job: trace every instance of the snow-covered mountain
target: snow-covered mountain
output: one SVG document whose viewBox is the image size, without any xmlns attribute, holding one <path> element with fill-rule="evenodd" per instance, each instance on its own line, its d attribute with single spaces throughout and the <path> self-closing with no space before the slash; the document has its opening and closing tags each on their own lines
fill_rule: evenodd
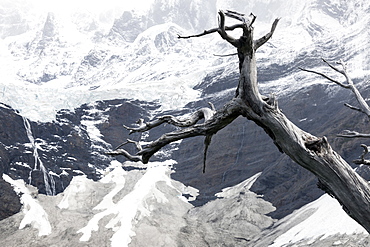
<svg viewBox="0 0 370 247">
<path fill-rule="evenodd" d="M 343 140 L 334 135 L 351 125 L 360 131 L 368 128 L 367 119 L 343 107 L 344 102 L 355 102 L 351 94 L 314 76 L 297 70 L 299 66 L 329 72 L 320 61 L 322 56 L 331 61 L 342 59 L 348 63 L 348 70 L 364 95 L 369 94 L 370 50 L 369 32 L 370 16 L 370 2 L 363 0 L 340 1 L 336 0 L 284 1 L 279 0 L 253 1 L 219 0 L 164 0 L 138 1 L 134 4 L 111 1 L 94 4 L 81 1 L 17 1 L 0 1 L 0 146 L 1 226 L 0 242 L 10 246 L 65 246 L 308 246 L 368 246 L 369 235 L 342 211 L 337 203 L 317 188 L 315 177 L 278 152 L 264 132 L 252 123 L 240 118 L 215 136 L 209 150 L 207 173 L 201 174 L 203 140 L 196 138 L 182 141 L 164 149 L 148 165 L 134 164 L 121 158 L 113 159 L 102 154 L 122 143 L 129 135 L 122 125 L 132 125 L 140 118 L 148 119 L 161 114 L 187 114 L 211 102 L 220 107 L 233 96 L 238 77 L 238 61 L 234 56 L 222 57 L 213 54 L 228 54 L 236 52 L 216 34 L 194 39 L 177 39 L 177 35 L 193 34 L 217 26 L 217 9 L 229 9 L 256 14 L 255 37 L 266 34 L 276 16 L 282 18 L 272 40 L 258 51 L 258 62 L 260 87 L 264 94 L 275 93 L 279 100 L 279 106 L 294 123 L 316 135 L 326 135 L 336 150 L 349 162 L 360 154 L 359 140 Z M 173 127 L 165 126 L 142 134 L 134 134 L 129 138 L 148 142 Z M 370 169 L 357 166 L 356 171 L 370 181 Z"/>
</svg>

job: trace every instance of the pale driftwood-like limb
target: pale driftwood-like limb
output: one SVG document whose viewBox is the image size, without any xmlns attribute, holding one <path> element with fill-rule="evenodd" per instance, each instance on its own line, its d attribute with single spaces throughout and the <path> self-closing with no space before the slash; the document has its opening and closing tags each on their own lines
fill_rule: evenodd
<svg viewBox="0 0 370 247">
<path fill-rule="evenodd" d="M 130 134 L 137 132 L 142 132 L 147 131 L 160 125 L 164 123 L 166 123 L 179 127 L 188 127 L 193 125 L 199 121 L 199 120 L 204 119 L 204 121 L 206 121 L 210 118 L 211 118 L 215 111 L 214 107 L 210 102 L 211 108 L 202 108 L 198 110 L 192 114 L 188 117 L 175 117 L 171 115 L 166 115 L 158 117 L 154 120 L 149 122 L 144 122 L 144 120 L 143 119 L 139 119 L 138 123 L 139 127 L 130 127 L 123 125 L 126 129 L 130 130 Z"/>
<path fill-rule="evenodd" d="M 343 130 L 345 131 L 341 131 L 343 132 L 337 135 L 338 137 L 353 138 L 370 138 L 370 134 L 364 133 L 360 133 L 355 131 L 347 130 Z"/>
<path fill-rule="evenodd" d="M 354 163 L 358 165 L 362 165 L 360 164 L 366 165 L 370 165 L 370 160 L 365 160 L 365 155 L 369 153 L 369 147 L 367 145 L 363 144 L 361 144 L 361 147 L 365 148 L 364 149 L 363 153 L 360 157 L 359 159 L 353 160 L 353 164 Z"/>
<path fill-rule="evenodd" d="M 322 138 L 316 137 L 300 129 L 287 119 L 285 115 L 277 108 L 273 109 L 266 107 L 262 112 L 254 112 L 253 108 L 247 107 L 250 109 L 245 112 L 245 116 L 252 120 L 264 129 L 274 141 L 277 147 L 298 164 L 310 171 L 319 179 L 328 192 L 336 198 L 342 206 L 346 213 L 359 223 L 370 233 L 370 189 L 369 184 L 352 169 L 350 165 L 333 150 L 329 144 L 326 138 Z"/>
<path fill-rule="evenodd" d="M 240 115 L 241 111 L 240 101 L 234 99 L 232 100 L 222 108 L 216 112 L 212 117 L 203 123 L 197 124 L 186 128 L 171 132 L 163 134 L 161 137 L 145 146 L 143 146 L 143 150 L 137 153 L 137 155 L 142 155 L 142 163 L 147 163 L 151 157 L 163 147 L 173 142 L 187 138 L 191 137 L 200 136 L 204 136 L 213 135 L 225 127 L 229 124 L 236 118 Z"/>
<path fill-rule="evenodd" d="M 268 41 L 272 36 L 280 19 L 278 18 L 277 20 L 276 18 L 272 25 L 270 32 L 266 34 L 266 35 L 259 39 L 255 41 L 255 50 L 256 50 Z"/>
<path fill-rule="evenodd" d="M 104 153 L 107 155 L 116 156 L 121 155 L 134 162 L 137 162 L 142 161 L 141 156 L 133 155 L 130 154 L 130 153 L 123 149 L 120 148 L 125 145 L 130 143 L 135 145 L 138 150 L 138 151 L 142 151 L 142 148 L 139 142 L 134 141 L 129 139 L 128 138 L 125 142 L 116 147 L 113 151 L 108 152 Z"/>
</svg>

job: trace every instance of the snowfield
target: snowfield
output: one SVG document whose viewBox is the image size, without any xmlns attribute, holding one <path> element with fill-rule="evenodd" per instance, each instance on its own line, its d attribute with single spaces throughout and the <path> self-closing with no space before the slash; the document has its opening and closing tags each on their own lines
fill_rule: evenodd
<svg viewBox="0 0 370 247">
<path fill-rule="evenodd" d="M 194 208 L 183 195 L 191 195 L 189 200 L 197 196 L 197 190 L 170 179 L 171 167 L 174 161 L 170 160 L 166 162 L 150 162 L 144 171 L 126 171 L 123 167 L 137 164 L 113 162 L 110 167 L 106 169 L 104 177 L 99 182 L 93 182 L 84 176 L 75 176 L 65 192 L 55 197 L 48 197 L 38 194 L 32 186 L 25 186 L 24 182 L 20 180 L 15 181 L 6 175 L 2 176 L 6 181 L 12 184 L 17 192 L 22 194 L 23 210 L 20 214 L 21 219 L 19 227 L 20 231 L 3 240 L 11 245 L 17 238 L 22 237 L 26 241 L 34 235 L 43 236 L 43 243 L 52 243 L 58 241 L 61 247 L 73 243 L 74 246 L 84 246 L 85 242 L 92 244 L 100 244 L 98 239 L 110 242 L 109 246 L 129 246 L 133 238 L 156 243 L 169 243 L 173 246 L 177 245 L 178 231 L 187 224 L 185 219 L 189 217 L 188 222 L 196 215 L 211 212 L 210 208 L 227 208 L 229 204 L 238 201 L 241 192 L 248 194 L 247 205 L 258 205 L 254 210 L 264 210 L 266 202 L 249 190 L 260 173 L 232 187 L 226 188 L 221 192 L 217 194 L 218 199 L 198 208 Z M 327 195 L 324 195 L 317 200 L 297 210 L 290 215 L 276 222 L 267 218 L 261 222 L 270 223 L 270 229 L 262 231 L 265 240 L 262 244 L 257 242 L 257 246 L 265 246 L 278 247 L 301 243 L 305 246 L 318 240 L 323 240 L 340 234 L 368 236 L 367 232 L 346 214 L 336 200 Z M 140 232 L 143 225 L 147 220 L 156 222 L 161 227 L 167 227 L 171 224 L 171 232 L 154 237 L 146 232 Z M 260 217 L 267 217 L 254 213 L 245 222 L 258 222 Z M 233 207 L 231 214 L 237 213 L 241 217 L 242 212 L 234 211 L 243 208 Z M 64 238 L 66 231 L 74 232 L 73 237 Z M 158 210 L 167 212 L 156 220 Z M 227 214 L 227 212 L 215 211 L 212 216 Z M 203 221 L 209 216 L 204 215 Z M 198 246 L 203 246 L 200 241 Z M 147 246 L 159 246 L 155 244 Z M 210 236 L 215 233 L 210 232 Z M 168 238 L 172 238 L 170 243 Z"/>
</svg>

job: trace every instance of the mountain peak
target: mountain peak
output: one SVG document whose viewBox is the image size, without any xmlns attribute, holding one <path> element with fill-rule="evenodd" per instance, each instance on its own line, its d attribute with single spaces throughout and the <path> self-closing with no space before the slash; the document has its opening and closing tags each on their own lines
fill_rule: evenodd
<svg viewBox="0 0 370 247">
<path fill-rule="evenodd" d="M 50 38 L 54 37 L 57 33 L 57 27 L 55 21 L 55 17 L 54 13 L 50 12 L 49 12 L 46 19 L 42 32 L 42 37 L 45 38 Z"/>
<path fill-rule="evenodd" d="M 125 41 L 129 42 L 133 42 L 139 34 L 145 30 L 149 27 L 153 25 L 153 23 L 146 16 L 142 15 L 138 15 L 130 11 L 124 11 L 120 18 L 116 19 L 114 22 L 113 26 L 110 31 L 109 36 L 117 36 Z"/>
</svg>

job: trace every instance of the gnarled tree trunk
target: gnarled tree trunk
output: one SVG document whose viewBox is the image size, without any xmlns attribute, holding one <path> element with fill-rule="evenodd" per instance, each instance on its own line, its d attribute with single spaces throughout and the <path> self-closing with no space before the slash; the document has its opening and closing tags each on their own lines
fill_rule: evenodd
<svg viewBox="0 0 370 247">
<path fill-rule="evenodd" d="M 247 18 L 242 14 L 230 11 L 225 12 L 219 11 L 220 22 L 218 28 L 207 30 L 202 34 L 184 37 L 179 35 L 179 38 L 188 38 L 201 36 L 216 32 L 224 39 L 236 48 L 239 59 L 240 71 L 239 82 L 235 97 L 222 108 L 216 111 L 210 109 L 201 111 L 187 119 L 181 119 L 170 116 L 163 117 L 148 123 L 143 123 L 137 128 L 127 128 L 134 132 L 148 130 L 165 122 L 186 128 L 165 134 L 156 140 L 144 146 L 140 146 L 137 154 L 133 155 L 128 154 L 124 149 L 117 149 L 107 154 L 114 155 L 123 155 L 129 159 L 136 161 L 148 162 L 151 156 L 164 146 L 172 142 L 186 138 L 201 135 L 206 136 L 206 146 L 210 141 L 210 137 L 226 126 L 239 116 L 243 116 L 253 121 L 266 131 L 280 151 L 286 154 L 297 163 L 312 172 L 319 180 L 319 187 L 337 199 L 347 213 L 370 233 L 370 188 L 368 182 L 358 175 L 330 146 L 325 137 L 320 138 L 303 131 L 286 118 L 279 108 L 274 96 L 266 97 L 260 94 L 257 81 L 256 50 L 270 39 L 277 25 L 279 20 L 275 20 L 269 33 L 257 40 L 253 40 L 253 23 L 256 17 L 252 15 Z M 238 39 L 229 36 L 226 31 L 235 29 L 240 27 L 243 31 L 243 35 Z M 225 27 L 225 15 L 231 18 L 238 19 L 242 23 L 229 27 Z M 202 124 L 197 122 L 201 119 L 206 119 Z M 189 124 L 178 124 L 185 122 Z"/>
</svg>

